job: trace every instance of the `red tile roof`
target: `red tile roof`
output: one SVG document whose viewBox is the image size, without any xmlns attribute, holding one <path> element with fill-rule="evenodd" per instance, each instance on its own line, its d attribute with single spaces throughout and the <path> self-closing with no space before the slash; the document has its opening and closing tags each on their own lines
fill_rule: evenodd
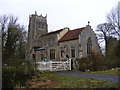
<svg viewBox="0 0 120 90">
<path fill-rule="evenodd" d="M 58 41 L 60 42 L 72 40 L 78 39 L 79 37 L 80 32 L 81 34 L 81 30 L 82 32 L 85 27 L 82 28 L 74 29 L 75 30 L 70 30 Z"/>
</svg>

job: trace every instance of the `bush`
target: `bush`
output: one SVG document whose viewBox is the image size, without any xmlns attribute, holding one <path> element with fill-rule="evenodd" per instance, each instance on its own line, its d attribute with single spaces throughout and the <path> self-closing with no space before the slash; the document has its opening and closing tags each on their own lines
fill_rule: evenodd
<svg viewBox="0 0 120 90">
<path fill-rule="evenodd" d="M 2 87 L 5 88 L 10 88 L 19 87 L 19 88 L 23 86 L 25 86 L 26 82 L 31 79 L 31 75 L 32 77 L 31 73 L 33 72 L 32 65 L 32 63 L 30 61 L 20 60 L 16 60 L 15 62 L 8 66 L 3 66 L 2 70 L 3 68 L 3 80 Z"/>
<path fill-rule="evenodd" d="M 102 62 L 102 56 L 100 54 L 92 52 L 91 56 L 90 56 L 86 58 L 76 58 L 76 62 L 77 60 L 79 64 L 79 70 L 82 71 L 90 70 L 91 71 L 95 71 L 102 70 L 101 66 L 103 65 Z"/>
<path fill-rule="evenodd" d="M 78 70 L 83 71 L 84 71 L 89 68 L 88 58 L 80 58 L 82 59 L 76 58 L 76 60 L 79 64 L 77 65 L 79 65 Z"/>
<path fill-rule="evenodd" d="M 4 66 L 2 69 L 2 75 L 3 73 L 2 78 L 2 88 L 13 88 L 15 86 L 14 79 L 15 72 L 15 68 L 13 67 Z"/>
</svg>

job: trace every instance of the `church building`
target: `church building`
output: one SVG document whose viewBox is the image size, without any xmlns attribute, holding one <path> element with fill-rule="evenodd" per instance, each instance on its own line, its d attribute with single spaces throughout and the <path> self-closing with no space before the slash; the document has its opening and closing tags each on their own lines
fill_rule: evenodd
<svg viewBox="0 0 120 90">
<path fill-rule="evenodd" d="M 28 60 L 34 60 L 38 62 L 43 61 L 50 61 L 67 60 L 68 58 L 72 58 L 70 59 L 74 60 L 77 58 L 88 57 L 92 52 L 93 51 L 97 53 L 101 53 L 96 36 L 93 30 L 89 24 L 83 27 L 74 29 L 75 30 L 71 30 L 67 27 L 66 27 L 62 29 L 51 32 L 48 32 L 47 18 L 47 14 L 45 17 L 41 15 L 39 16 L 35 11 L 35 14 L 30 15 L 29 18 L 28 39 L 27 49 L 26 58 Z"/>
</svg>

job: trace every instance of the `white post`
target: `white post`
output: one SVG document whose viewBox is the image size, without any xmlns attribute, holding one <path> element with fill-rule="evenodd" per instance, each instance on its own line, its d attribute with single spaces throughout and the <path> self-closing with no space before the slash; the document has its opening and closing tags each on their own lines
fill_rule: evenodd
<svg viewBox="0 0 120 90">
<path fill-rule="evenodd" d="M 50 65 L 49 70 L 52 71 L 53 71 L 52 66 L 52 61 L 49 61 L 49 67 Z"/>
<path fill-rule="evenodd" d="M 71 70 L 71 58 L 69 58 L 69 70 Z"/>
<path fill-rule="evenodd" d="M 63 62 L 64 69 L 65 71 L 65 62 Z"/>
</svg>

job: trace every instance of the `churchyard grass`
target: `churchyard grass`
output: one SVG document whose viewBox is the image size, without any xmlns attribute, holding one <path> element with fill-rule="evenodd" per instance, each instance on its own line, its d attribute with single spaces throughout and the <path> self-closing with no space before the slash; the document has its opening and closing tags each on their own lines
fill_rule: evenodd
<svg viewBox="0 0 120 90">
<path fill-rule="evenodd" d="M 108 81 L 95 79 L 82 77 L 76 77 L 67 75 L 63 75 L 52 72 L 46 71 L 48 72 L 44 71 L 39 71 L 38 73 L 37 71 L 37 76 L 41 77 L 39 78 L 45 81 L 44 82 L 48 83 L 47 84 L 39 85 L 35 88 L 118 88 L 118 84 L 117 83 L 109 82 Z M 49 83 L 46 82 L 49 81 Z"/>
</svg>

